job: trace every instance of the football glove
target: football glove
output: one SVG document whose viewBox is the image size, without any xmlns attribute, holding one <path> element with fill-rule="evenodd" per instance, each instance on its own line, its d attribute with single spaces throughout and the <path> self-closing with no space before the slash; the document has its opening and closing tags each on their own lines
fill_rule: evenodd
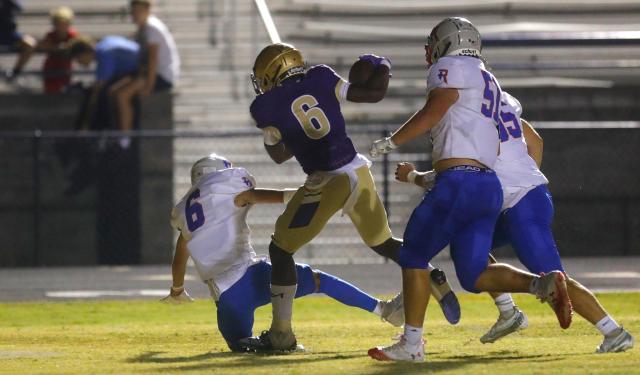
<svg viewBox="0 0 640 375">
<path fill-rule="evenodd" d="M 391 137 L 386 137 L 386 138 L 375 141 L 370 148 L 369 153 L 372 158 L 375 158 L 380 155 L 389 153 L 398 147 L 392 141 Z"/>
<path fill-rule="evenodd" d="M 161 299 L 160 302 L 176 305 L 190 303 L 194 301 L 194 299 L 190 296 L 186 290 L 185 288 L 181 293 L 175 296 L 170 293 L 169 295 Z"/>
<path fill-rule="evenodd" d="M 366 54 L 359 56 L 359 60 L 372 62 L 373 66 L 377 68 L 380 64 L 387 66 L 391 71 L 391 63 L 389 59 L 385 57 L 374 55 L 376 54 Z"/>
</svg>

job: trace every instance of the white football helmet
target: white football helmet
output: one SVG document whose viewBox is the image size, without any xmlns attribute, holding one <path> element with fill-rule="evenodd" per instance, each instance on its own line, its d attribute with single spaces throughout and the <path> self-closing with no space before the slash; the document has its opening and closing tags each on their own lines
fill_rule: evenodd
<svg viewBox="0 0 640 375">
<path fill-rule="evenodd" d="M 481 57 L 482 45 L 480 33 L 477 29 L 471 22 L 464 18 L 458 17 L 450 17 L 443 20 L 434 27 L 427 39 L 427 46 L 431 47 L 430 63 L 435 64 L 438 59 L 444 56 L 451 55 Z"/>
<path fill-rule="evenodd" d="M 227 159 L 214 153 L 212 153 L 206 157 L 202 158 L 195 162 L 191 169 L 191 182 L 193 186 L 204 176 L 211 173 L 225 169 L 232 168 L 232 163 Z"/>
</svg>

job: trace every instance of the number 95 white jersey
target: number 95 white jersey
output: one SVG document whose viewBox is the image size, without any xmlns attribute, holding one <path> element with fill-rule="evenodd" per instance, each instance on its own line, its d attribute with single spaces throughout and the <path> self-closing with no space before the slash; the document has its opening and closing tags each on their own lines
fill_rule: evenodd
<svg viewBox="0 0 640 375">
<path fill-rule="evenodd" d="M 250 230 L 246 222 L 249 206 L 240 208 L 235 206 L 234 199 L 236 195 L 255 186 L 255 179 L 244 168 L 229 168 L 204 176 L 184 197 L 173 209 L 171 223 L 174 228 L 180 230 L 182 235 L 187 241 L 187 247 L 202 281 L 212 279 L 221 293 L 240 279 L 255 257 L 255 253 L 250 243 Z"/>
<path fill-rule="evenodd" d="M 430 134 L 433 145 L 432 157 L 434 162 L 444 159 L 453 158 L 465 158 L 474 159 L 492 169 L 498 157 L 499 147 L 498 134 L 496 128 L 499 121 L 499 103 L 501 95 L 501 89 L 495 77 L 485 69 L 483 61 L 477 58 L 466 56 L 446 56 L 439 59 L 429 70 L 427 82 L 427 95 L 432 90 L 438 88 L 453 88 L 458 89 L 459 97 L 456 103 L 452 105 L 438 124 L 431 130 Z"/>
<path fill-rule="evenodd" d="M 494 169 L 502 185 L 504 198 L 502 211 L 514 206 L 531 190 L 537 186 L 547 184 L 548 180 L 540 170 L 535 162 L 528 153 L 527 145 L 523 133 L 522 124 L 520 120 L 522 113 L 522 106 L 518 100 L 506 92 L 502 92 L 502 98 L 500 107 L 500 122 L 498 126 L 499 138 L 501 143 L 500 154 L 496 163 Z"/>
</svg>

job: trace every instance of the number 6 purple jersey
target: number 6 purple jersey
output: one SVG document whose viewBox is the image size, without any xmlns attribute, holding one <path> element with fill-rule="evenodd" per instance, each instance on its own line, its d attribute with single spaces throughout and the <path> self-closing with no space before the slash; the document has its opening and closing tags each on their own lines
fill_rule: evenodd
<svg viewBox="0 0 640 375">
<path fill-rule="evenodd" d="M 255 179 L 244 168 L 228 168 L 206 175 L 192 187 L 172 211 L 171 225 L 180 232 L 187 241 L 187 247 L 202 281 L 212 279 L 220 294 L 236 282 L 253 261 L 255 253 L 250 243 L 250 230 L 245 220 L 250 206 L 239 208 L 235 206 L 234 199 L 237 194 L 255 187 Z"/>
<path fill-rule="evenodd" d="M 444 159 L 455 158 L 465 158 L 474 159 L 492 169 L 499 154 L 499 134 L 497 130 L 501 125 L 500 110 L 501 88 L 495 77 L 487 71 L 481 59 L 467 56 L 446 56 L 439 59 L 429 70 L 427 82 L 427 92 L 437 88 L 450 88 L 458 90 L 459 98 L 449 109 L 438 124 L 431 130 L 430 134 L 433 145 L 432 157 L 434 162 Z"/>
<path fill-rule="evenodd" d="M 348 83 L 326 65 L 316 65 L 307 70 L 306 75 L 300 79 L 292 79 L 257 97 L 252 103 L 250 111 L 258 127 L 272 136 L 274 143 L 281 139 L 298 161 L 305 173 L 310 174 L 316 171 L 330 171 L 340 168 L 353 160 L 357 153 L 351 139 L 347 136 L 344 119 L 341 111 L 340 100 L 346 99 Z"/>
</svg>

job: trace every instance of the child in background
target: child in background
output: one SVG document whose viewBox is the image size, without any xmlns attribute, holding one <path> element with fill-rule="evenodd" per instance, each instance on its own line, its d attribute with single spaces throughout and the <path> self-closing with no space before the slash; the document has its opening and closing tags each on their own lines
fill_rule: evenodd
<svg viewBox="0 0 640 375">
<path fill-rule="evenodd" d="M 38 49 L 47 53 L 43 68 L 43 77 L 44 91 L 47 93 L 60 93 L 71 81 L 72 60 L 67 51 L 68 42 L 79 35 L 72 25 L 74 17 L 74 13 L 72 9 L 68 7 L 61 7 L 51 11 L 51 16 L 52 30 L 38 43 Z"/>
</svg>

